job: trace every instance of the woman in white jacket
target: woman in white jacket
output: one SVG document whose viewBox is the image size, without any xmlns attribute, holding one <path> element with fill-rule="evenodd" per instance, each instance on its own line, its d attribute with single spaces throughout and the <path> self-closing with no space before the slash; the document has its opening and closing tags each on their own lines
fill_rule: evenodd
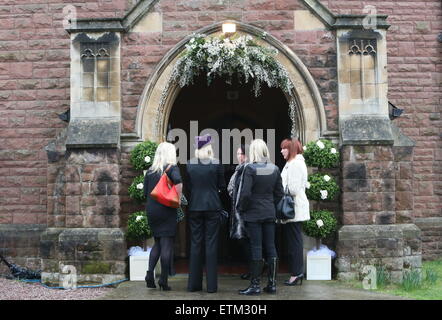
<svg viewBox="0 0 442 320">
<path fill-rule="evenodd" d="M 288 250 L 288 261 L 289 271 L 291 275 L 290 279 L 285 281 L 285 285 L 291 286 L 300 283 L 302 286 L 303 272 L 304 268 L 303 261 L 303 249 L 302 226 L 302 221 L 310 220 L 309 203 L 305 191 L 307 184 L 307 168 L 304 159 L 302 155 L 303 151 L 302 145 L 298 139 L 284 139 L 281 144 L 281 151 L 282 155 L 287 162 L 281 174 L 284 191 L 288 185 L 288 192 L 293 196 L 295 205 L 295 216 L 293 219 L 281 220 L 277 221 L 282 223 Z"/>
</svg>

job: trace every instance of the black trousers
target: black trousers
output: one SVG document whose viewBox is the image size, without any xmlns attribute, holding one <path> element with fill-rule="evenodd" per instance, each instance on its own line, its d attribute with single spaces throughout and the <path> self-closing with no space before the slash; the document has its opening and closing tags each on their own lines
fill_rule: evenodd
<svg viewBox="0 0 442 320">
<path fill-rule="evenodd" d="M 250 240 L 251 256 L 251 260 L 262 260 L 263 256 L 263 246 L 265 251 L 267 260 L 268 262 L 272 258 L 276 258 L 277 254 L 275 244 L 275 230 L 276 226 L 274 221 L 267 221 L 265 222 L 246 222 L 245 224 Z"/>
<path fill-rule="evenodd" d="M 217 292 L 217 284 L 218 240 L 220 224 L 220 215 L 218 211 L 193 211 L 188 214 L 190 231 L 190 258 L 189 267 L 188 290 L 191 291 L 195 291 L 202 290 L 203 270 L 203 264 L 204 250 L 205 252 L 206 279 L 207 283 L 207 291 L 212 292 Z"/>
<path fill-rule="evenodd" d="M 285 235 L 285 239 L 287 244 L 288 254 L 288 263 L 289 273 L 294 276 L 298 276 L 304 272 L 303 255 L 303 247 L 302 226 L 302 222 L 292 222 L 283 224 L 283 231 Z"/>
</svg>

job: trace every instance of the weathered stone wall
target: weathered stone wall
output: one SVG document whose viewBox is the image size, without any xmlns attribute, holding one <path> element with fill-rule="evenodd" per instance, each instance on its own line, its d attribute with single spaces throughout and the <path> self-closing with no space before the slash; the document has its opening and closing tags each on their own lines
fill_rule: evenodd
<svg viewBox="0 0 442 320">
<path fill-rule="evenodd" d="M 396 209 L 400 209 L 401 212 L 407 209 L 411 209 L 410 203 L 410 190 L 407 190 L 412 181 L 409 179 L 396 179 L 409 177 L 411 172 L 410 163 L 404 164 L 398 163 L 400 159 L 398 154 L 395 158 L 394 149 L 390 146 L 344 146 L 342 149 L 343 191 L 342 205 L 343 209 L 342 223 L 346 225 L 359 225 L 403 223 L 403 221 L 397 221 L 396 213 Z M 401 191 L 396 192 L 396 183 Z M 412 157 L 410 152 L 407 157 Z M 410 147 L 408 151 L 413 151 Z"/>
<path fill-rule="evenodd" d="M 20 266 L 36 270 L 41 269 L 41 254 L 39 246 L 40 236 L 46 229 L 46 224 L 0 224 L 0 254 L 6 258 L 8 262 L 16 264 Z M 10 271 L 4 263 L 0 263 L 0 275 L 10 275 Z M 13 256 L 13 260 L 9 258 Z"/>
<path fill-rule="evenodd" d="M 413 224 L 398 224 L 396 225 L 351 225 L 341 228 L 338 235 L 339 239 L 337 252 L 338 256 L 335 263 L 338 270 L 338 279 L 348 280 L 353 279 L 361 280 L 364 278 L 363 267 L 367 265 L 385 267 L 391 275 L 391 280 L 395 282 L 401 282 L 404 269 L 420 269 L 422 260 L 422 248 L 420 238 L 421 231 Z"/>
<path fill-rule="evenodd" d="M 44 148 L 67 125 L 57 117 L 69 108 L 70 100 L 70 38 L 62 24 L 64 3 L 33 1 L 4 1 L 0 7 L 0 224 L 46 224 L 49 218 L 47 213 L 52 201 L 48 195 L 52 193 L 50 177 L 53 173 L 47 167 L 48 156 Z M 128 133 L 134 130 L 138 102 L 146 81 L 161 58 L 179 41 L 192 32 L 213 22 L 228 19 L 234 19 L 263 28 L 292 49 L 308 68 L 320 89 L 327 117 L 328 129 L 337 130 L 336 48 L 334 33 L 323 28 L 299 1 L 279 0 L 240 0 L 236 1 L 192 0 L 160 0 L 153 11 L 161 14 L 148 32 L 131 32 L 122 37 L 122 132 Z M 412 159 L 411 178 L 413 182 L 411 189 L 409 179 L 396 183 L 395 200 L 405 207 L 401 210 L 396 209 L 396 222 L 418 219 L 425 225 L 424 220 L 441 217 L 441 173 L 440 116 L 441 82 L 440 44 L 436 39 L 441 30 L 441 1 L 384 1 L 376 0 L 369 3 L 376 6 L 378 14 L 388 14 L 391 27 L 387 32 L 389 83 L 389 100 L 406 112 L 394 122 L 416 143 Z M 97 17 L 122 17 L 135 2 L 131 0 L 74 2 L 78 18 Z M 134 205 L 127 195 L 127 187 L 137 173 L 129 168 L 127 152 L 121 154 L 122 175 L 120 179 L 121 215 L 120 223 L 124 227 L 127 214 L 143 207 Z M 322 1 L 333 13 L 348 13 L 361 14 L 366 2 L 358 0 Z M 442 244 L 442 238 L 435 230 L 424 231 L 424 256 L 437 256 Z M 403 172 L 408 172 L 409 164 L 403 163 Z M 382 188 L 384 197 L 388 197 L 391 192 Z M 58 210 L 65 210 L 60 202 Z M 380 185 L 379 189 L 390 185 Z"/>
<path fill-rule="evenodd" d="M 442 32 L 442 3 L 438 1 L 388 1 L 374 0 L 369 2 L 337 0 L 325 0 L 321 2 L 336 14 L 363 14 L 364 5 L 371 5 L 375 7 L 378 14 L 385 14 L 389 16 L 387 20 L 391 25 L 387 32 L 388 64 L 388 100 L 399 108 L 404 109 L 403 115 L 394 121 L 403 133 L 416 143 L 410 163 L 401 163 L 401 180 L 406 176 L 405 181 L 396 181 L 396 195 L 403 209 L 398 209 L 396 217 L 398 223 L 404 223 L 414 219 L 418 227 L 423 226 L 429 231 L 423 231 L 422 237 L 424 258 L 440 256 L 440 250 L 442 246 L 442 238 L 438 230 L 432 230 L 428 229 L 434 219 L 442 216 L 441 186 L 442 176 L 441 112 L 440 108 L 442 96 L 441 86 L 442 74 L 442 66 L 440 58 L 442 45 L 438 38 Z"/>
<path fill-rule="evenodd" d="M 422 235 L 422 244 L 423 248 L 422 253 L 423 259 L 432 260 L 441 258 L 442 252 L 442 218 L 438 217 L 434 217 L 430 218 L 415 218 L 415 224 L 421 229 Z"/>
<path fill-rule="evenodd" d="M 63 270 L 63 266 L 73 266 L 75 268 L 79 283 L 110 283 L 114 281 L 123 279 L 126 272 L 126 265 L 125 260 L 127 255 L 124 235 L 119 228 L 49 228 L 41 234 L 40 251 L 43 271 L 42 276 L 42 281 L 46 283 L 58 283 L 59 279 L 59 275 Z"/>
<path fill-rule="evenodd" d="M 61 180 L 50 180 L 57 178 L 56 170 L 63 168 L 64 164 L 63 152 L 59 146 L 50 153 L 46 152 L 45 147 L 60 134 L 62 135 L 67 124 L 59 119 L 58 115 L 69 109 L 70 103 L 70 36 L 63 28 L 64 9 L 69 3 L 53 1 L 49 3 L 42 1 L 3 1 L 0 7 L 0 223 L 2 227 L 0 231 L 0 249 L 9 260 L 20 265 L 38 269 L 42 267 L 40 261 L 41 254 L 39 240 L 47 225 L 65 225 L 66 202 L 64 174 L 57 177 Z M 126 1 L 97 1 L 93 2 L 72 3 L 76 9 L 77 17 L 88 16 L 98 17 L 121 16 L 133 3 Z M 67 209 L 71 210 L 75 209 L 75 204 L 69 201 Z M 68 194 L 77 192 L 69 187 Z M 58 161 L 51 164 L 51 159 Z M 48 210 L 52 215 L 47 215 Z"/>
<path fill-rule="evenodd" d="M 412 192 L 413 188 L 412 169 L 413 146 L 391 146 L 362 145 L 360 146 L 342 146 L 342 184 L 343 188 L 342 205 L 342 221 L 344 226 L 338 232 L 337 252 L 338 256 L 336 263 L 339 279 L 361 278 L 361 272 L 364 265 L 374 265 L 385 266 L 391 273 L 393 281 L 402 281 L 402 270 L 421 267 L 422 243 L 422 233 L 415 224 L 415 220 L 412 214 L 413 202 Z"/>
<path fill-rule="evenodd" d="M 50 189 L 48 189 L 48 226 L 53 227 L 83 228 L 96 227 L 102 227 L 106 228 L 119 227 L 119 210 L 120 206 L 119 191 L 119 154 L 116 150 L 106 149 L 83 149 L 77 150 L 73 149 L 67 152 L 63 161 L 63 165 L 52 166 L 51 174 L 48 178 Z"/>
</svg>

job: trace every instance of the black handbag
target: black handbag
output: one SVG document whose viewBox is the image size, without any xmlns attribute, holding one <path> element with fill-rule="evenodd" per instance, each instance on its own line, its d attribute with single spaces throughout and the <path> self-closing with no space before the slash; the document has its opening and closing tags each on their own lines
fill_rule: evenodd
<svg viewBox="0 0 442 320">
<path fill-rule="evenodd" d="M 276 215 L 277 219 L 287 220 L 288 219 L 293 219 L 295 216 L 295 206 L 293 197 L 292 197 L 288 191 L 288 185 L 287 185 L 285 190 L 284 195 L 282 198 L 278 203 L 276 207 Z"/>
</svg>

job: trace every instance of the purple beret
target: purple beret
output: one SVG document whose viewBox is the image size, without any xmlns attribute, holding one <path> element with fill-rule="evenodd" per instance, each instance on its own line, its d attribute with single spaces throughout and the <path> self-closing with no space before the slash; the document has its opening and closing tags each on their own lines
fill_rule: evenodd
<svg viewBox="0 0 442 320">
<path fill-rule="evenodd" d="M 210 143 L 212 138 L 211 138 L 210 134 L 207 134 L 203 136 L 196 136 L 195 139 L 195 147 L 198 149 L 200 149 L 206 145 Z"/>
</svg>

